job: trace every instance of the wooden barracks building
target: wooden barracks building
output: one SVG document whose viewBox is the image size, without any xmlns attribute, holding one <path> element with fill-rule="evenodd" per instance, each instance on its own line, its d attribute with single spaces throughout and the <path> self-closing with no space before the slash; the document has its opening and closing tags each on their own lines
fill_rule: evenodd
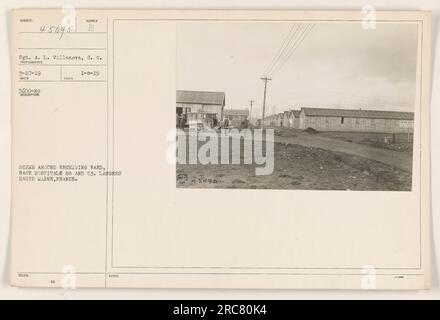
<svg viewBox="0 0 440 320">
<path fill-rule="evenodd" d="M 249 110 L 247 109 L 224 109 L 224 118 L 228 118 L 230 125 L 234 126 L 235 127 L 239 127 L 244 121 L 248 120 L 249 116 Z"/>
<path fill-rule="evenodd" d="M 375 132 L 405 133 L 413 131 L 414 121 L 414 113 L 410 112 L 384 111 L 373 110 L 351 109 L 311 108 L 302 108 L 300 113 L 299 124 L 299 129 L 305 129 L 309 127 L 319 130 L 326 131 L 352 131 Z"/>
<path fill-rule="evenodd" d="M 316 108 L 308 107 L 304 107 L 299 110 L 293 110 L 278 114 L 270 115 L 263 120 L 266 127 L 286 127 L 300 129 L 311 128 L 322 131 L 346 131 L 369 132 L 394 133 L 412 133 L 414 126 L 414 112 L 385 111 L 373 110 L 351 109 Z"/>
<path fill-rule="evenodd" d="M 222 119 L 223 115 L 223 111 L 225 106 L 225 92 L 195 91 L 177 90 L 176 95 L 176 112 L 178 115 L 185 114 L 189 112 L 210 113 L 215 113 L 218 119 Z"/>
<path fill-rule="evenodd" d="M 225 105 L 225 92 L 197 91 L 193 91 L 177 90 L 176 95 L 176 127 L 195 127 L 204 126 L 213 127 L 215 124 L 215 118 L 218 121 L 222 119 Z"/>
<path fill-rule="evenodd" d="M 178 127 L 182 127 L 188 125 L 192 122 L 202 122 L 209 126 L 212 126 L 211 120 L 214 115 L 218 121 L 228 118 L 230 126 L 238 127 L 245 121 L 249 119 L 249 109 L 225 109 L 225 92 L 201 91 L 195 91 L 177 90 L 176 95 L 176 123 Z"/>
<path fill-rule="evenodd" d="M 264 125 L 267 127 L 281 127 L 294 128 L 298 129 L 299 127 L 299 122 L 300 110 L 289 110 L 291 111 L 286 111 L 282 113 L 275 114 L 265 117 L 264 121 Z"/>
</svg>

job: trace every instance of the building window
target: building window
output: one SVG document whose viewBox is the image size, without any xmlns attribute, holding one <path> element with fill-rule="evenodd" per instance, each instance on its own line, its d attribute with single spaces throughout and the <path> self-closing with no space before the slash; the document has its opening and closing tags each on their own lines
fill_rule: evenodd
<svg viewBox="0 0 440 320">
<path fill-rule="evenodd" d="M 356 118 L 356 123 L 357 125 L 360 124 L 360 119 L 358 118 Z"/>
<path fill-rule="evenodd" d="M 341 124 L 344 124 L 344 117 L 341 117 Z"/>
</svg>

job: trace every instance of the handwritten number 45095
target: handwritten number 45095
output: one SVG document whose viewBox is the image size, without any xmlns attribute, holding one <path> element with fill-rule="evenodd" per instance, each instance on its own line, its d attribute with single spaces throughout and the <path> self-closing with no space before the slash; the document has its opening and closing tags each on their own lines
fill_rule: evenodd
<svg viewBox="0 0 440 320">
<path fill-rule="evenodd" d="M 72 31 L 70 26 L 40 26 L 40 32 L 43 33 L 49 33 L 58 34 L 59 36 L 60 41 L 61 39 L 65 33 L 69 33 Z"/>
</svg>

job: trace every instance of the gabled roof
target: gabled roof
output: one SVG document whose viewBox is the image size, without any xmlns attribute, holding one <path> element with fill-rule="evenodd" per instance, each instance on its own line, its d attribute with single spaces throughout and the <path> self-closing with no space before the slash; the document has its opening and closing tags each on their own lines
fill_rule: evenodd
<svg viewBox="0 0 440 320">
<path fill-rule="evenodd" d="M 225 105 L 225 92 L 196 91 L 177 90 L 176 95 L 176 103 L 186 103 L 190 104 L 192 103 L 196 104 L 215 105 Z"/>
<path fill-rule="evenodd" d="M 247 109 L 224 109 L 224 115 L 239 115 L 248 116 L 249 114 L 249 110 Z"/>
<path fill-rule="evenodd" d="M 292 115 L 297 118 L 297 116 L 298 118 L 300 114 L 300 110 L 290 110 L 289 117 L 293 116 Z"/>
<path fill-rule="evenodd" d="M 302 110 L 307 116 L 315 116 L 338 117 L 366 118 L 386 119 L 409 120 L 414 120 L 414 113 L 412 112 L 385 111 L 377 110 L 346 109 L 318 108 L 303 107 Z"/>
</svg>

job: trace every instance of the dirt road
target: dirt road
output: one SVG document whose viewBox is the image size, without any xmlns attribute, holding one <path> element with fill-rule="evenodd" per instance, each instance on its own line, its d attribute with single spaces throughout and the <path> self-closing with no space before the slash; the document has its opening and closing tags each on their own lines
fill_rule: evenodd
<svg viewBox="0 0 440 320">
<path fill-rule="evenodd" d="M 196 164 L 180 163 L 176 164 L 176 187 L 181 188 L 227 188 L 250 189 L 286 189 L 309 190 L 377 190 L 410 191 L 412 184 L 412 176 L 410 168 L 410 158 L 407 153 L 383 149 L 300 132 L 292 136 L 275 136 L 274 157 L 274 165 L 272 173 L 267 175 L 256 175 L 256 168 L 261 165 L 243 163 L 244 147 L 243 143 L 237 151 L 229 145 L 229 155 L 236 155 L 236 151 L 241 159 L 240 164 L 220 164 L 221 160 L 219 151 L 219 164 Z M 187 157 L 192 153 L 187 147 Z M 204 142 L 199 142 L 199 149 Z"/>
<path fill-rule="evenodd" d="M 338 151 L 374 160 L 399 168 L 408 172 L 412 172 L 412 153 L 408 152 L 401 152 L 373 147 L 365 145 L 319 136 L 315 134 L 303 133 L 299 133 L 294 136 L 275 136 L 275 142 L 291 144 L 297 144 L 305 146 L 320 148 L 331 151 Z"/>
</svg>

